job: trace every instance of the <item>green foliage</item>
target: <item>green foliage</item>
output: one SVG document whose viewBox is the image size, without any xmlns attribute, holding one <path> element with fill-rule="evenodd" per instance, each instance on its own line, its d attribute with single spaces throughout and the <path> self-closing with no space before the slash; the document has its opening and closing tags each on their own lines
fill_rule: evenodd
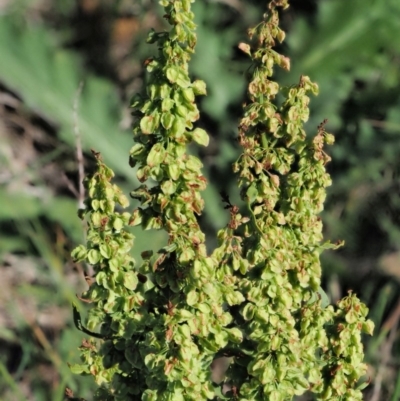
<svg viewBox="0 0 400 401">
<path fill-rule="evenodd" d="M 40 107 L 41 111 L 51 120 L 55 121 L 61 126 L 60 135 L 63 140 L 71 145 L 75 145 L 73 110 L 73 102 L 80 80 L 84 80 L 84 91 L 79 103 L 79 126 L 83 136 L 85 148 L 95 142 L 98 148 L 108 159 L 116 161 L 111 165 L 119 172 L 129 174 L 129 167 L 117 162 L 119 156 L 129 144 L 129 140 L 118 127 L 119 107 L 115 91 L 109 83 L 92 75 L 79 77 L 80 63 L 76 56 L 64 50 L 57 48 L 54 42 L 42 27 L 33 27 L 28 30 L 22 29 L 10 19 L 0 18 L 0 47 L 3 51 L 4 60 L 0 66 L 0 75 L 5 78 L 5 83 L 17 91 L 22 91 L 28 105 L 35 108 Z M 119 135 L 119 141 L 111 141 L 110 132 L 114 135 Z M 14 43 L 14 46 L 8 46 L 7 43 Z"/>
<path fill-rule="evenodd" d="M 80 349 L 83 364 L 71 366 L 74 373 L 93 375 L 98 385 L 96 400 L 185 400 L 226 399 L 283 401 L 311 390 L 319 400 L 361 400 L 366 370 L 360 333 L 372 334 L 373 323 L 366 319 L 367 309 L 352 292 L 334 307 L 322 300 L 320 254 L 325 249 L 338 246 L 322 242 L 322 224 L 319 217 L 330 181 L 324 165 L 331 159 L 323 150 L 324 144 L 333 144 L 333 136 L 325 131 L 325 122 L 320 124 L 316 135 L 308 138 L 302 125 L 308 120 L 309 93 L 317 93 L 319 87 L 303 75 L 298 85 L 286 88 L 271 80 L 274 64 L 289 70 L 289 59 L 272 50 L 276 43 L 284 41 L 285 33 L 280 29 L 277 7 L 288 8 L 287 1 L 272 1 L 263 21 L 249 31 L 254 46 L 242 43 L 239 48 L 252 58 L 252 77 L 248 87 L 249 100 L 239 127 L 239 142 L 243 151 L 233 168 L 239 175 L 240 195 L 246 206 L 243 211 L 223 195 L 230 217 L 227 227 L 218 232 L 218 246 L 208 257 L 203 233 L 196 218 L 204 208 L 200 193 L 206 186 L 199 159 L 187 153 L 187 145 L 194 141 L 201 145 L 208 145 L 208 133 L 193 125 L 200 117 L 194 98 L 206 94 L 204 81 L 190 79 L 187 66 L 196 43 L 195 26 L 189 0 L 162 0 L 166 20 L 173 26 L 169 32 L 150 32 L 147 42 L 158 44 L 159 55 L 145 62 L 148 75 L 146 96 L 135 96 L 132 104 L 136 117 L 133 129 L 135 143 L 130 152 L 130 165 L 137 168 L 137 178 L 142 184 L 130 194 L 141 204 L 132 213 L 115 211 L 117 203 L 124 208 L 129 204 L 118 187 L 110 182 L 114 174 L 95 153 L 98 170 L 84 182 L 89 195 L 80 216 L 87 216 L 88 227 L 87 246 L 79 245 L 72 254 L 75 261 L 85 261 L 93 266 L 95 277 L 82 299 L 92 304 L 85 324 L 74 305 L 75 323 L 79 329 L 98 340 L 84 340 Z M 142 252 L 142 263 L 136 266 L 130 254 L 133 238 L 127 227 L 138 225 L 145 230 L 165 230 L 169 241 L 155 256 L 151 250 Z M 212 383 L 210 365 L 220 356 L 231 357 L 231 363 L 222 383 Z M 278 106 L 275 98 L 279 94 L 285 98 Z"/>
<path fill-rule="evenodd" d="M 79 79 L 92 80 L 93 66 L 83 47 L 70 42 L 71 37 L 81 39 L 91 27 L 100 28 L 88 19 L 84 25 L 70 21 L 79 8 L 75 2 L 35 1 L 6 1 L 1 6 L 1 21 L 9 32 L 1 36 L 2 67 L 11 58 L 18 69 L 1 69 L 0 113 L 10 106 L 11 110 L 0 117 L 1 211 L 1 274 L 2 278 L 1 311 L 1 350 L 0 399 L 6 399 L 21 398 L 41 401 L 62 399 L 65 382 L 79 395 L 89 399 L 86 390 L 92 379 L 71 376 L 67 369 L 60 369 L 56 361 L 71 361 L 80 341 L 71 325 L 70 306 L 83 272 L 70 263 L 69 248 L 83 237 L 81 223 L 73 216 L 77 202 L 65 187 L 54 190 L 54 181 L 42 176 L 43 170 L 55 165 L 57 184 L 65 171 L 76 182 L 72 106 Z M 371 309 L 370 317 L 377 327 L 377 335 L 365 341 L 371 386 L 364 392 L 367 400 L 380 391 L 380 399 L 395 400 L 399 392 L 397 376 L 398 338 L 391 347 L 391 325 L 396 323 L 396 295 L 399 290 L 398 233 L 399 221 L 398 184 L 399 84 L 400 80 L 398 64 L 399 44 L 398 4 L 396 0 L 387 1 L 345 2 L 338 0 L 316 2 L 305 0 L 294 4 L 282 17 L 289 36 L 282 49 L 293 61 L 291 71 L 275 72 L 276 81 L 289 85 L 303 72 L 319 83 L 320 95 L 310 103 L 310 118 L 305 127 L 309 133 L 326 117 L 330 118 L 326 128 L 335 133 L 336 143 L 330 152 L 334 160 L 327 166 L 335 185 L 329 188 L 325 210 L 321 214 L 325 237 L 345 239 L 347 245 L 338 252 L 322 253 L 323 283 L 331 299 L 336 300 L 351 287 L 358 293 Z M 206 233 L 208 250 L 213 248 L 216 242 L 213 228 L 223 226 L 230 217 L 219 208 L 219 191 L 224 187 L 235 204 L 239 203 L 230 166 L 238 154 L 236 135 L 239 105 L 248 64 L 234 51 L 246 28 L 263 12 L 263 2 L 223 1 L 206 1 L 193 4 L 199 41 L 190 64 L 191 75 L 206 80 L 209 92 L 198 105 L 202 115 L 202 125 L 210 134 L 210 146 L 200 150 L 209 184 L 203 194 L 206 206 L 199 222 Z M 54 59 L 61 52 L 71 60 L 65 78 L 76 75 L 69 99 L 59 101 L 68 108 L 66 125 L 48 106 L 44 94 L 53 91 L 55 102 L 59 102 L 53 79 L 41 80 L 41 86 L 24 85 L 30 76 L 36 80 L 40 74 L 35 70 L 38 65 L 48 71 L 57 67 Z M 97 125 L 96 144 L 118 132 L 121 105 L 116 104 L 116 94 L 132 93 L 132 87 L 140 88 L 141 77 L 138 69 L 134 84 L 126 81 L 116 89 L 110 81 L 96 77 L 108 89 L 100 115 L 112 120 L 107 130 Z M 138 17 L 138 4 L 147 6 L 150 11 L 144 18 L 139 14 L 141 25 L 134 35 L 134 46 L 122 64 L 114 60 L 115 68 L 137 67 L 143 55 L 153 53 L 144 42 L 137 42 L 150 26 L 161 27 L 154 2 L 136 2 L 133 8 L 124 0 L 124 8 Z M 100 149 L 117 174 L 116 182 L 128 193 L 134 178 L 126 163 L 126 149 L 119 148 L 119 161 L 107 156 L 108 145 Z M 45 122 L 46 140 L 31 147 L 51 143 L 51 150 L 46 146 L 32 159 L 27 156 L 27 138 L 35 137 L 35 127 L 22 125 L 23 136 L 20 123 L 32 120 Z M 83 104 L 94 103 L 101 97 L 99 91 L 89 91 L 86 84 L 78 108 L 78 119 L 95 123 L 98 105 L 82 110 Z M 162 231 L 147 230 L 137 235 L 133 255 L 137 260 L 141 249 L 151 248 L 155 250 L 164 245 L 154 237 Z M 114 27 L 116 5 L 101 0 L 84 4 L 98 4 L 108 27 Z M 40 45 L 48 50 L 35 53 L 38 59 L 31 63 L 24 51 Z M 81 128 L 85 151 L 95 145 Z M 40 328 L 53 346 L 46 348 L 38 337 Z M 18 108 L 6 100 L 13 91 L 17 93 Z M 108 56 L 105 51 L 96 61 L 105 63 Z M 104 41 L 102 35 L 91 41 L 92 46 Z M 321 54 L 311 64 L 305 63 L 315 53 Z M 119 42 L 112 41 L 108 49 L 114 51 Z M 23 314 L 16 305 L 27 306 Z M 4 140 L 2 135 L 8 131 L 12 134 Z M 112 146 L 119 147 L 120 142 L 112 140 Z M 26 45 L 22 47 L 20 38 L 25 37 Z M 19 13 L 13 16 L 8 9 Z M 15 144 L 15 153 L 9 150 Z M 42 32 L 39 41 L 36 34 Z M 110 108 L 107 99 L 112 99 Z"/>
</svg>

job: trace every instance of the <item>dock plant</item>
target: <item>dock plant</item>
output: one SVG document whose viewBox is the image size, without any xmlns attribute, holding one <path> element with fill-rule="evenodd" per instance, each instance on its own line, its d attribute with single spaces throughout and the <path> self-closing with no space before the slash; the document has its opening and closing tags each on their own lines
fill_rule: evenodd
<svg viewBox="0 0 400 401">
<path fill-rule="evenodd" d="M 279 13 L 289 6 L 288 0 L 269 0 L 263 20 L 249 31 L 249 42 L 238 46 L 250 58 L 248 94 L 238 126 L 238 140 L 241 152 L 233 166 L 232 178 L 237 180 L 241 203 L 232 205 L 229 194 L 221 193 L 221 213 L 229 214 L 229 223 L 217 233 L 218 246 L 210 252 L 198 219 L 205 205 L 201 193 L 207 186 L 200 159 L 187 151 L 191 143 L 208 146 L 208 133 L 197 125 L 200 117 L 196 97 L 206 95 L 206 82 L 191 79 L 188 66 L 197 41 L 191 0 L 160 0 L 170 30 L 149 33 L 148 42 L 158 47 L 158 56 L 146 60 L 146 94 L 133 97 L 133 146 L 127 155 L 141 185 L 130 192 L 136 206 L 131 211 L 128 199 L 112 181 L 113 172 L 95 151 L 97 170 L 85 180 L 87 198 L 79 216 L 87 220 L 87 242 L 72 251 L 73 260 L 91 265 L 95 275 L 88 279 L 89 288 L 79 298 L 89 306 L 86 318 L 81 317 L 80 307 L 74 305 L 74 324 L 87 335 L 80 348 L 82 364 L 71 365 L 72 372 L 93 376 L 96 386 L 93 399 L 100 401 L 184 401 L 197 400 L 286 401 L 309 392 L 317 400 L 342 401 L 362 400 L 362 390 L 368 382 L 361 339 L 362 333 L 372 334 L 374 324 L 366 318 L 368 309 L 351 291 L 335 305 L 331 304 L 321 285 L 321 251 L 341 245 L 323 241 L 321 217 L 327 188 L 332 183 L 325 166 L 330 160 L 324 146 L 333 144 L 334 136 L 326 131 L 326 121 L 307 134 L 303 126 L 309 115 L 310 95 L 318 94 L 318 85 L 302 75 L 297 84 L 285 88 L 272 79 L 275 67 L 290 69 L 290 60 L 274 50 L 286 37 L 279 25 Z M 129 229 L 139 225 L 145 230 L 164 230 L 168 236 L 165 246 L 157 252 L 142 249 L 141 260 L 135 261 L 130 254 L 135 239 Z M 229 365 L 221 382 L 213 382 L 212 367 L 222 357 Z"/>
</svg>

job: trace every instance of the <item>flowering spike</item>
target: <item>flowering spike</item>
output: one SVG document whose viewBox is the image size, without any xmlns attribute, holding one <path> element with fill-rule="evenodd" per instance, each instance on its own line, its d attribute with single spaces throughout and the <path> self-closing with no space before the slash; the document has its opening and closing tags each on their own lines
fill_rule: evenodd
<svg viewBox="0 0 400 401">
<path fill-rule="evenodd" d="M 79 216 L 88 218 L 87 246 L 80 245 L 71 253 L 75 261 L 85 261 L 93 266 L 94 278 L 88 278 L 89 289 L 78 299 L 91 305 L 87 318 L 83 320 L 77 306 L 73 306 L 75 326 L 90 337 L 80 348 L 83 364 L 70 366 L 73 372 L 93 376 L 98 386 L 94 401 L 176 401 L 218 399 L 284 401 L 311 390 L 319 400 L 361 400 L 364 383 L 359 382 L 366 369 L 361 341 L 361 332 L 372 334 L 373 323 L 366 319 L 367 309 L 352 292 L 333 308 L 321 286 L 320 252 L 341 244 L 322 243 L 322 223 L 320 217 L 330 179 L 325 168 L 330 159 L 323 146 L 334 142 L 333 136 L 325 131 L 326 120 L 319 126 L 315 135 L 308 138 L 302 125 L 308 120 L 310 94 L 317 94 L 319 88 L 306 76 L 301 76 L 298 84 L 286 89 L 271 79 L 276 64 L 286 70 L 290 68 L 290 60 L 273 49 L 286 38 L 279 26 L 278 7 L 288 8 L 288 0 L 272 0 L 262 22 L 248 32 L 253 45 L 241 43 L 239 47 L 252 58 L 253 75 L 248 87 L 249 102 L 244 108 L 238 135 L 242 153 L 234 165 L 244 209 L 232 204 L 227 194 L 221 194 L 231 221 L 218 234 L 219 246 L 208 257 L 203 234 L 195 217 L 203 211 L 203 199 L 199 193 L 207 187 L 200 160 L 186 152 L 191 141 L 206 147 L 210 139 L 203 129 L 194 126 L 200 116 L 195 101 L 197 96 L 206 94 L 205 82 L 189 78 L 188 64 L 196 44 L 194 17 L 190 7 L 193 0 L 161 0 L 171 31 L 149 33 L 148 42 L 158 44 L 159 55 L 145 61 L 148 76 L 146 97 L 135 96 L 132 103 L 136 119 L 133 129 L 135 143 L 129 154 L 129 164 L 137 167 L 137 177 L 141 184 L 129 194 L 139 204 L 132 213 L 116 211 L 116 205 L 126 208 L 129 201 L 111 181 L 114 174 L 94 151 L 98 169 L 85 182 L 88 196 Z M 140 225 L 146 230 L 165 230 L 169 242 L 155 254 L 152 249 L 141 251 L 142 262 L 138 265 L 129 254 L 134 240 L 127 227 Z M 229 357 L 230 365 L 223 382 L 217 384 L 211 381 L 211 364 L 220 357 Z M 278 105 L 277 94 L 285 99 Z"/>
</svg>

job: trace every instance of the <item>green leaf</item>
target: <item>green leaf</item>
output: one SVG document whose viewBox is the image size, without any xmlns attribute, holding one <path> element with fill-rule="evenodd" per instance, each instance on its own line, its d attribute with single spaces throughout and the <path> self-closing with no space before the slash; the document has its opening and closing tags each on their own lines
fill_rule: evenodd
<svg viewBox="0 0 400 401">
<path fill-rule="evenodd" d="M 0 188 L 1 207 L 0 208 L 0 219 L 2 220 L 6 218 L 9 219 L 19 219 L 26 218 L 35 217 L 39 214 L 41 210 L 40 203 L 40 199 L 34 196 L 25 193 L 15 192 L 8 190 L 4 188 Z"/>
<path fill-rule="evenodd" d="M 6 14 L 0 17 L 0 51 L 2 58 L 0 65 L 0 78 L 6 85 L 19 93 L 23 98 L 26 105 L 38 110 L 51 121 L 60 126 L 60 137 L 75 148 L 76 142 L 72 105 L 81 79 L 78 74 L 81 69 L 81 62 L 76 54 L 57 48 L 57 37 L 48 33 L 43 26 L 36 24 L 30 25 L 28 29 L 21 19 L 15 24 L 12 17 Z M 84 150 L 90 150 L 94 143 L 97 149 L 116 171 L 127 176 L 131 174 L 129 165 L 120 162 L 121 155 L 130 147 L 131 139 L 119 127 L 120 114 L 117 110 L 121 109 L 118 98 L 118 94 L 110 83 L 92 75 L 86 75 L 83 80 L 84 85 L 78 108 L 78 123 L 82 139 Z M 119 138 L 115 141 L 111 139 L 110 132 L 114 133 L 112 138 Z"/>
</svg>

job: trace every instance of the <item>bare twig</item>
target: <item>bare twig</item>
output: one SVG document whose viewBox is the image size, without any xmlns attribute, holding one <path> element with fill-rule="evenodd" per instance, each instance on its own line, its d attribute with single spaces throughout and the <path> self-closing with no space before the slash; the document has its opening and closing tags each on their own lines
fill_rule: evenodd
<svg viewBox="0 0 400 401">
<path fill-rule="evenodd" d="M 396 327 L 400 319 L 400 297 L 397 302 L 396 306 L 389 316 L 385 321 L 382 326 L 382 329 L 388 331 Z"/>
<path fill-rule="evenodd" d="M 65 173 L 64 171 L 62 174 L 62 178 L 65 183 L 65 184 L 72 194 L 78 199 L 80 199 L 80 195 L 72 181 L 71 181 Z"/>
<path fill-rule="evenodd" d="M 74 99 L 73 111 L 74 121 L 74 130 L 76 138 L 76 150 L 78 166 L 79 192 L 78 202 L 81 209 L 84 205 L 84 196 L 85 198 L 83 182 L 84 176 L 84 162 L 82 148 L 81 137 L 79 128 L 78 113 L 78 106 L 79 98 L 81 95 L 84 84 L 82 80 L 80 83 Z"/>
<path fill-rule="evenodd" d="M 74 130 L 76 138 L 76 150 L 78 166 L 78 178 L 79 182 L 78 199 L 79 208 L 84 208 L 85 191 L 83 183 L 84 178 L 85 174 L 84 169 L 84 161 L 82 147 L 81 137 L 79 128 L 78 113 L 78 104 L 83 88 L 85 82 L 81 81 L 78 88 L 75 96 L 73 108 L 74 116 Z M 92 265 L 85 264 L 86 270 L 86 275 L 90 276 L 94 274 Z M 82 224 L 83 226 L 84 236 L 86 239 L 86 224 L 84 220 Z"/>
<path fill-rule="evenodd" d="M 400 125 L 389 121 L 383 121 L 371 119 L 366 119 L 364 120 L 372 125 L 372 126 L 390 131 L 400 131 Z"/>
<path fill-rule="evenodd" d="M 382 357 L 381 361 L 374 383 L 373 391 L 371 396 L 370 401 L 378 401 L 381 399 L 381 395 L 382 383 L 385 369 L 388 364 L 390 360 L 391 352 L 392 347 L 396 339 L 397 334 L 397 330 L 400 317 L 400 299 L 399 299 L 396 307 L 389 317 L 385 322 L 382 327 L 383 330 L 387 331 L 391 330 L 389 336 L 386 342 L 382 345 L 381 352 Z"/>
</svg>

